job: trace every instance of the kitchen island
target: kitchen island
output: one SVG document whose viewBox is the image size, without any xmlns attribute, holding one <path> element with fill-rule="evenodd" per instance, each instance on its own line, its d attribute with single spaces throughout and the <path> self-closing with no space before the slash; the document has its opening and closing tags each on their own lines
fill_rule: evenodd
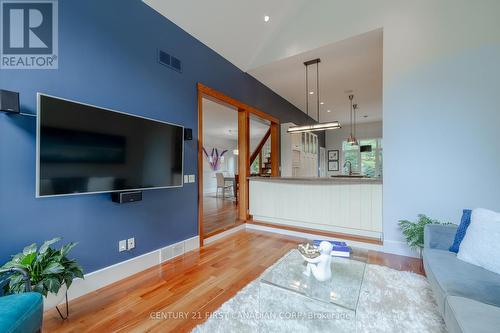
<svg viewBox="0 0 500 333">
<path fill-rule="evenodd" d="M 382 178 L 341 177 L 319 178 L 252 177 L 249 182 L 249 191 L 250 213 L 255 221 L 265 222 L 273 224 L 367 237 L 382 239 Z"/>
</svg>

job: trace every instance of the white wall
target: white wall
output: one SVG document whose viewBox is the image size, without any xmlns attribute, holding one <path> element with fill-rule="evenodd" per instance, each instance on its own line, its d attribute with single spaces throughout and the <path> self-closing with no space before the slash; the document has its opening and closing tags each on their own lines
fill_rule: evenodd
<svg viewBox="0 0 500 333">
<path fill-rule="evenodd" d="M 212 171 L 206 158 L 203 155 L 203 194 L 216 193 L 217 184 L 215 176 L 216 172 L 221 172 L 227 175 L 234 175 L 237 169 L 237 156 L 233 154 L 233 150 L 237 148 L 237 140 L 211 137 L 204 137 L 204 146 L 206 149 L 208 154 L 210 154 L 212 148 L 217 148 L 221 152 L 225 149 L 229 150 L 224 154 L 224 159 L 219 170 L 214 172 Z"/>
<path fill-rule="evenodd" d="M 286 177 L 292 177 L 292 138 L 291 134 L 287 133 L 289 127 L 295 126 L 295 123 L 283 123 L 280 127 L 280 134 L 281 132 L 280 141 L 280 172 L 281 176 Z"/>
<path fill-rule="evenodd" d="M 339 150 L 339 171 L 337 172 L 327 171 L 327 176 L 342 174 L 342 167 L 344 162 L 342 154 L 342 142 L 347 139 L 350 133 L 350 125 L 346 125 L 339 129 L 335 130 L 331 130 L 326 132 L 326 150 Z M 383 137 L 383 122 L 373 122 L 371 123 L 364 123 L 356 125 L 356 136 L 358 140 L 366 139 L 381 138 Z"/>
<path fill-rule="evenodd" d="M 302 12 L 292 24 L 283 28 L 279 39 L 275 39 L 265 47 L 255 65 L 266 63 L 382 27 L 384 31 L 383 90 L 384 178 L 384 227 L 385 245 L 388 249 L 401 245 L 402 237 L 397 225 L 399 219 L 416 217 L 417 213 L 425 213 L 435 218 L 458 223 L 463 208 L 480 206 L 500 210 L 500 146 L 498 142 L 500 122 L 500 93 L 499 89 L 500 71 L 500 0 L 349 0 L 316 0 L 315 5 L 304 7 Z"/>
</svg>

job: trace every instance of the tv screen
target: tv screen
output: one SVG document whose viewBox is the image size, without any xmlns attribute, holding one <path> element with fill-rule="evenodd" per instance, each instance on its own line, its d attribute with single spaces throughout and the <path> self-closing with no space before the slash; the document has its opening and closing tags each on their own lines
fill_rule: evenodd
<svg viewBox="0 0 500 333">
<path fill-rule="evenodd" d="M 37 142 L 37 197 L 123 191 L 182 186 L 183 170 L 183 127 L 176 125 L 75 102 L 38 93 Z"/>
</svg>

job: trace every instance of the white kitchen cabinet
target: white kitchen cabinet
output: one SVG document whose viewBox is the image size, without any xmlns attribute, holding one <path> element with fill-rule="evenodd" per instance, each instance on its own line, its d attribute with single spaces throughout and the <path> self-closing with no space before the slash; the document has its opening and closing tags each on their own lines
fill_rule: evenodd
<svg viewBox="0 0 500 333">
<path fill-rule="evenodd" d="M 293 124 L 288 123 L 281 126 L 281 175 L 284 177 L 318 177 L 318 169 L 319 147 L 317 134 L 311 133 L 287 133 L 287 129 Z"/>
</svg>

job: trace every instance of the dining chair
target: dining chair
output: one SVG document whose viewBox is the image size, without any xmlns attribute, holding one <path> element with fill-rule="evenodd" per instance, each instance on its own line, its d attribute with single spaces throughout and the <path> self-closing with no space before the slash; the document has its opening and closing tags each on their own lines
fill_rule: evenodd
<svg viewBox="0 0 500 333">
<path fill-rule="evenodd" d="M 226 183 L 223 173 L 216 173 L 217 186 L 216 197 L 218 197 L 219 189 L 223 190 L 222 191 L 223 198 L 225 197 L 225 193 L 226 189 L 232 188 L 233 185 L 232 184 L 228 185 Z"/>
</svg>

